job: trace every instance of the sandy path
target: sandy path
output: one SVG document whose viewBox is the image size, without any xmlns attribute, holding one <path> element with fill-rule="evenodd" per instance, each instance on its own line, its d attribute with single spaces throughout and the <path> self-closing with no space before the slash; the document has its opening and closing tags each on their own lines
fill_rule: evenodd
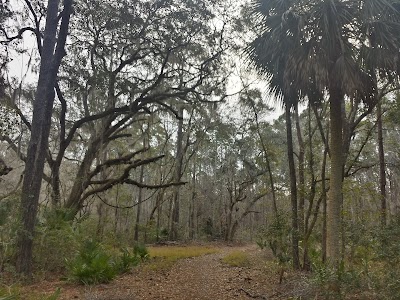
<svg viewBox="0 0 400 300">
<path fill-rule="evenodd" d="M 219 253 L 178 261 L 164 276 L 153 279 L 154 285 L 146 289 L 141 289 L 142 278 L 138 278 L 136 282 L 137 299 L 191 299 L 195 300 L 210 299 L 250 299 L 240 290 L 245 280 L 250 280 L 249 277 L 243 277 L 243 268 L 234 268 L 226 266 L 221 263 L 221 258 L 228 253 L 229 249 L 225 249 Z"/>
</svg>

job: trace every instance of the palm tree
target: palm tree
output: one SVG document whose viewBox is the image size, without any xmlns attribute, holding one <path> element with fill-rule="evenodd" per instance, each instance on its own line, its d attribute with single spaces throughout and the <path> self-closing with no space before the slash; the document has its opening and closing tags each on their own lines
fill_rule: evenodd
<svg viewBox="0 0 400 300">
<path fill-rule="evenodd" d="M 376 105 L 374 100 L 377 87 L 377 77 L 391 79 L 399 76 L 400 19 L 399 14 L 399 0 L 291 0 L 255 0 L 253 4 L 253 13 L 263 23 L 256 29 L 260 30 L 258 37 L 248 46 L 250 57 L 259 70 L 271 77 L 272 89 L 277 90 L 283 95 L 283 102 L 287 101 L 287 94 L 308 95 L 316 88 L 321 94 L 325 91 L 329 92 L 330 115 L 330 187 L 327 208 L 327 259 L 334 268 L 338 268 L 340 257 L 341 212 L 343 172 L 344 161 L 343 156 L 343 127 L 342 114 L 345 98 L 358 97 L 368 105 Z"/>
<path fill-rule="evenodd" d="M 299 99 L 298 92 L 294 86 L 294 82 L 287 78 L 287 61 L 289 57 L 288 49 L 295 49 L 297 41 L 295 35 L 288 35 L 287 32 L 295 32 L 297 27 L 295 15 L 288 13 L 288 9 L 293 1 L 255 1 L 253 7 L 253 13 L 260 19 L 260 29 L 262 34 L 249 44 L 246 51 L 254 64 L 262 74 L 267 75 L 270 83 L 270 90 L 282 104 L 285 109 L 285 115 L 287 138 L 287 153 L 289 166 L 290 182 L 290 192 L 292 211 L 292 249 L 293 267 L 296 269 L 300 268 L 299 253 L 299 226 L 297 202 L 297 184 L 295 164 L 294 159 L 291 111 L 296 106 Z"/>
</svg>

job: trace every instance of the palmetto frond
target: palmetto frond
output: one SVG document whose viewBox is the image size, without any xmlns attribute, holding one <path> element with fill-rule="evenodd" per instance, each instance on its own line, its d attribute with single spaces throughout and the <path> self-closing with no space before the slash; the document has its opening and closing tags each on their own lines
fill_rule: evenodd
<svg viewBox="0 0 400 300">
<path fill-rule="evenodd" d="M 399 76 L 400 22 L 400 0 L 271 0 L 258 0 L 253 2 L 253 9 L 258 21 L 263 23 L 258 27 L 261 31 L 257 38 L 247 47 L 246 52 L 253 65 L 270 79 L 271 89 L 280 95 L 293 95 L 293 89 L 301 97 L 316 89 L 322 93 L 323 89 L 338 88 L 351 97 L 360 97 L 368 102 L 368 98 L 373 98 L 376 91 L 376 75 L 391 80 Z"/>
<path fill-rule="evenodd" d="M 254 1 L 253 6 L 254 12 L 263 24 L 259 26 L 263 32 L 247 46 L 245 52 L 251 64 L 255 66 L 259 73 L 266 76 L 270 83 L 270 91 L 275 94 L 278 101 L 286 105 L 293 106 L 298 99 L 297 92 L 298 89 L 294 86 L 295 81 L 287 77 L 292 73 L 287 71 L 288 64 L 287 64 L 289 53 L 295 49 L 298 42 L 299 26 L 299 19 L 295 12 L 290 10 L 291 5 L 296 1 L 283 0 L 275 1 Z"/>
</svg>

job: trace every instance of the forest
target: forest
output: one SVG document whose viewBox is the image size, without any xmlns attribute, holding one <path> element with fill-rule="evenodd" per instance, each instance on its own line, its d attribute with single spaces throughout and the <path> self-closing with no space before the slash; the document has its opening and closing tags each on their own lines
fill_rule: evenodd
<svg viewBox="0 0 400 300">
<path fill-rule="evenodd" d="M 162 299 L 223 299 L 400 299 L 400 0 L 0 0 L 0 300 L 27 299 Z M 147 281 L 123 294 L 105 294 L 95 289 L 107 283 L 116 290 L 124 279 L 129 287 L 148 273 L 161 285 L 176 280 L 183 294 L 159 290 L 159 295 L 141 294 L 157 287 Z M 193 278 L 197 287 L 189 293 L 179 276 Z M 211 287 L 215 285 L 225 289 L 218 292 Z M 50 283 L 61 277 L 60 283 Z"/>
</svg>

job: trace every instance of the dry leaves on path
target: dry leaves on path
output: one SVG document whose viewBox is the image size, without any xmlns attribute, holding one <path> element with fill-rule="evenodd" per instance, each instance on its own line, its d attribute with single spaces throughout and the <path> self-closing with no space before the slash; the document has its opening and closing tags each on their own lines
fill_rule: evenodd
<svg viewBox="0 0 400 300">
<path fill-rule="evenodd" d="M 191 258 L 179 260 L 171 268 L 159 270 L 150 270 L 144 266 L 135 269 L 130 273 L 118 278 L 111 283 L 88 287 L 69 284 L 61 282 L 43 283 L 31 287 L 31 289 L 39 289 L 43 292 L 53 291 L 60 286 L 62 290 L 60 300 L 80 299 L 85 300 L 148 300 L 154 299 L 189 300 L 211 300 L 216 299 L 220 300 L 243 299 L 271 299 L 267 296 L 274 294 L 278 277 L 274 274 L 268 274 L 265 270 L 266 253 L 255 246 L 219 246 L 217 253 Z M 248 267 L 232 267 L 223 263 L 222 258 L 235 251 L 243 251 L 249 258 L 250 263 Z"/>
</svg>

